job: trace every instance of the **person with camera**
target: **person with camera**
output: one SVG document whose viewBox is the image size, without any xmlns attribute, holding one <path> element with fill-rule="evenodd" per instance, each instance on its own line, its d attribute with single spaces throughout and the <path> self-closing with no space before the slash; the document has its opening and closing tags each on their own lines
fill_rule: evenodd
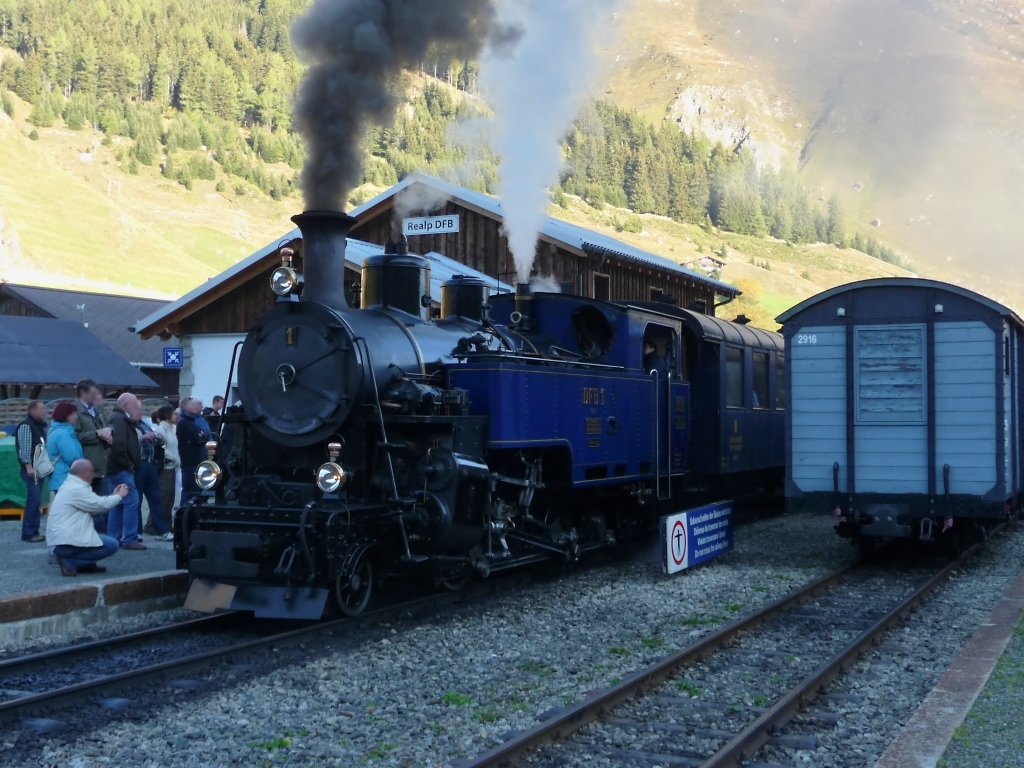
<svg viewBox="0 0 1024 768">
<path fill-rule="evenodd" d="M 99 496 L 93 493 L 91 486 L 95 474 L 89 459 L 78 459 L 72 463 L 68 475 L 51 507 L 46 532 L 46 541 L 56 557 L 63 576 L 74 577 L 81 573 L 101 573 L 106 571 L 105 567 L 97 565 L 98 561 L 109 557 L 118 551 L 120 545 L 117 539 L 96 532 L 92 519 L 94 515 L 103 515 L 119 505 L 129 494 L 128 484 L 118 484 L 109 496 Z"/>
</svg>

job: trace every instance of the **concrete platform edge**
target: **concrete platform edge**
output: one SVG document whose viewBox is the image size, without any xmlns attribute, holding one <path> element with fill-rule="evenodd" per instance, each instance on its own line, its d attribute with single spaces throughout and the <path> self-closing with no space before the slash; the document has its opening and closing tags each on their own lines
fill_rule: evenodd
<svg viewBox="0 0 1024 768">
<path fill-rule="evenodd" d="M 172 570 L 131 577 L 83 583 L 79 581 L 65 588 L 14 595 L 0 599 L 0 630 L 8 623 L 35 620 L 77 612 L 181 595 L 186 591 L 188 581 L 187 572 Z"/>
<path fill-rule="evenodd" d="M 935 768 L 953 737 L 954 730 L 963 723 L 1005 649 L 1024 610 L 1024 569 L 1022 569 L 947 671 L 894 740 L 875 764 L 874 768 Z"/>
<path fill-rule="evenodd" d="M 184 593 L 159 597 L 109 606 L 101 606 L 38 618 L 0 624 L 0 645 L 25 643 L 34 639 L 72 631 L 100 623 L 128 618 L 134 616 L 181 607 L 184 597 Z"/>
</svg>

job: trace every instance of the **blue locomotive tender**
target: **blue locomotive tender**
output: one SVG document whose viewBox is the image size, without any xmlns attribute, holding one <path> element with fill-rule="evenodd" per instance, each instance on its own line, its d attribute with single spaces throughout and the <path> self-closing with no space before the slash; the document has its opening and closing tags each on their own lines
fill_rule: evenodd
<svg viewBox="0 0 1024 768">
<path fill-rule="evenodd" d="M 833 513 L 839 535 L 855 539 L 868 550 L 879 538 L 906 537 L 928 541 L 946 540 L 953 548 L 1002 519 L 1018 504 L 1022 481 L 1020 355 L 1024 332 L 1021 319 L 1006 307 L 961 287 L 922 279 L 876 279 L 841 286 L 809 299 L 780 316 L 787 345 L 790 408 L 787 417 L 787 504 L 792 507 L 809 505 Z"/>
<path fill-rule="evenodd" d="M 381 577 L 426 575 L 452 588 L 475 576 L 556 557 L 570 560 L 646 531 L 687 494 L 723 477 L 781 478 L 783 404 L 776 374 L 783 361 L 781 338 L 659 303 L 619 304 L 560 294 L 532 293 L 527 285 L 494 298 L 480 279 L 455 278 L 443 284 L 440 319 L 430 317 L 429 261 L 407 252 L 403 240 L 363 264 L 361 308 L 348 307 L 341 281 L 350 218 L 337 212 L 307 212 L 294 218 L 302 233 L 302 274 L 287 248 L 271 282 L 279 301 L 250 331 L 238 356 L 238 385 L 242 407 L 224 418 L 234 424 L 232 445 L 210 446 L 211 459 L 196 472 L 203 495 L 184 505 L 175 520 L 177 562 L 194 576 L 187 606 L 208 610 L 220 607 L 253 610 L 260 616 L 319 617 L 330 599 L 346 615 L 362 612 Z"/>
</svg>

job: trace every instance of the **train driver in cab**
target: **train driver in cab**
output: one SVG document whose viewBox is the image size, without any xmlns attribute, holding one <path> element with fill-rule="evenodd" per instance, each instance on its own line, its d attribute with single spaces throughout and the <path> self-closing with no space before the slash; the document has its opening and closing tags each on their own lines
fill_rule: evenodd
<svg viewBox="0 0 1024 768">
<path fill-rule="evenodd" d="M 652 340 L 645 340 L 643 350 L 643 369 L 647 374 L 651 371 L 657 371 L 659 377 L 666 377 L 669 370 L 668 361 L 663 355 L 659 354 L 656 346 Z"/>
</svg>

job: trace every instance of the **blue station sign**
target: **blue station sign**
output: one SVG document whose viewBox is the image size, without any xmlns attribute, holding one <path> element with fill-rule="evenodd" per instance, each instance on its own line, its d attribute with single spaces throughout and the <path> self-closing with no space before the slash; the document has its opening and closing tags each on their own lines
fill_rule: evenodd
<svg viewBox="0 0 1024 768">
<path fill-rule="evenodd" d="M 164 366 L 166 368 L 183 368 L 183 348 L 163 348 Z"/>
<path fill-rule="evenodd" d="M 733 518 L 731 501 L 724 501 L 663 517 L 660 528 L 662 560 L 665 573 L 673 574 L 712 559 L 733 550 Z"/>
</svg>

